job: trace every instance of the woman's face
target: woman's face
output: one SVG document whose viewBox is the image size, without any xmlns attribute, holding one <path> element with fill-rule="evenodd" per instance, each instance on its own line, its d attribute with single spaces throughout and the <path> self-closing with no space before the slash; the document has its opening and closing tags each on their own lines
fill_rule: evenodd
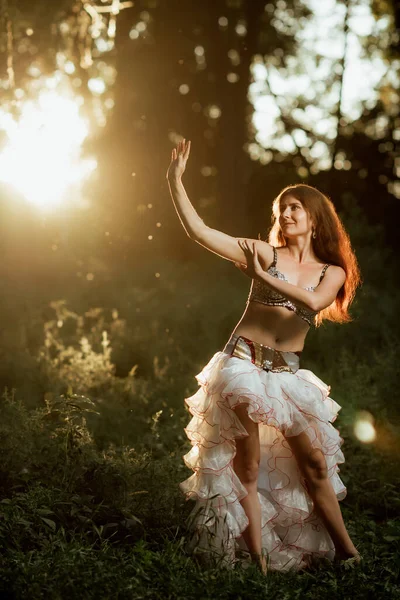
<svg viewBox="0 0 400 600">
<path fill-rule="evenodd" d="M 282 231 L 285 237 L 294 237 L 301 235 L 311 234 L 312 226 L 311 220 L 309 215 L 302 203 L 293 196 L 288 194 L 281 199 L 280 204 L 280 208 L 279 223 Z"/>
</svg>

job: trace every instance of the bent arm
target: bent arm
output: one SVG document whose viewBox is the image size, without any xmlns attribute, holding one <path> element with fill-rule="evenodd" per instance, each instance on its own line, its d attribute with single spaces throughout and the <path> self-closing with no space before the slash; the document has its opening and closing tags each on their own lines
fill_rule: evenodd
<svg viewBox="0 0 400 600">
<path fill-rule="evenodd" d="M 274 277 L 268 273 L 264 272 L 259 278 L 266 283 L 270 287 L 298 305 L 314 312 L 318 312 L 329 306 L 336 298 L 338 292 L 344 283 L 346 276 L 345 271 L 340 267 L 331 264 L 323 279 L 314 292 L 308 290 Z"/>
<path fill-rule="evenodd" d="M 211 228 L 206 225 L 197 213 L 190 201 L 182 182 L 181 178 L 169 177 L 168 180 L 171 196 L 177 213 L 181 223 L 186 232 L 189 237 L 207 249 L 221 257 L 236 262 L 246 262 L 245 254 L 239 246 L 237 238 Z M 258 240 L 251 240 L 258 244 L 262 244 L 269 247 L 272 261 L 272 248 L 267 244 Z"/>
<path fill-rule="evenodd" d="M 320 311 L 328 307 L 336 298 L 339 291 L 344 284 L 346 279 L 346 273 L 344 269 L 335 265 L 330 265 L 323 279 L 313 294 L 314 296 L 313 306 L 314 306 L 313 310 Z"/>
</svg>

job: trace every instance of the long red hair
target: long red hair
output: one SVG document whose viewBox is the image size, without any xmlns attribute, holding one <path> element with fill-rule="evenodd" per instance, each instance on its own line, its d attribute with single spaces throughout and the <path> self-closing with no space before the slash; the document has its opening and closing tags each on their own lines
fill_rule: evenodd
<svg viewBox="0 0 400 600">
<path fill-rule="evenodd" d="M 279 220 L 280 212 L 280 204 L 285 196 L 290 195 L 296 198 L 303 206 L 310 216 L 314 224 L 316 237 L 311 239 L 314 251 L 318 258 L 323 262 L 342 267 L 346 273 L 346 279 L 339 291 L 336 298 L 332 304 L 317 314 L 315 318 L 315 325 L 320 326 L 324 319 L 341 323 L 348 322 L 352 320 L 348 310 L 354 298 L 356 290 L 362 281 L 357 259 L 351 245 L 350 239 L 339 217 L 331 200 L 325 195 L 314 187 L 304 184 L 296 184 L 285 187 L 274 200 L 272 208 L 272 227 L 268 235 L 268 241 L 271 245 L 279 247 L 288 245 L 280 226 Z"/>
</svg>

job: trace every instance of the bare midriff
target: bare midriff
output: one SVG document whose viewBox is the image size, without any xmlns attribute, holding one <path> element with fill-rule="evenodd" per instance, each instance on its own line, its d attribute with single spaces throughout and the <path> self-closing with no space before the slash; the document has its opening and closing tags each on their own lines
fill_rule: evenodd
<svg viewBox="0 0 400 600">
<path fill-rule="evenodd" d="M 252 301 L 248 303 L 242 316 L 233 333 L 244 336 L 254 341 L 274 348 L 281 351 L 303 351 L 305 339 L 310 328 L 307 322 L 292 311 L 285 307 L 265 305 L 259 302 Z"/>
</svg>

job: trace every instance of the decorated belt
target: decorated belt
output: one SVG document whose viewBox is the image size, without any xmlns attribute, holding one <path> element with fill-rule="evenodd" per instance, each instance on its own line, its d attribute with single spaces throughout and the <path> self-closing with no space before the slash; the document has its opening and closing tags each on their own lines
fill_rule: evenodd
<svg viewBox="0 0 400 600">
<path fill-rule="evenodd" d="M 234 343 L 234 347 L 230 353 L 231 356 L 249 360 L 257 366 L 267 371 L 278 372 L 296 372 L 299 368 L 300 352 L 280 351 L 273 348 L 248 339 L 240 335 Z"/>
</svg>

